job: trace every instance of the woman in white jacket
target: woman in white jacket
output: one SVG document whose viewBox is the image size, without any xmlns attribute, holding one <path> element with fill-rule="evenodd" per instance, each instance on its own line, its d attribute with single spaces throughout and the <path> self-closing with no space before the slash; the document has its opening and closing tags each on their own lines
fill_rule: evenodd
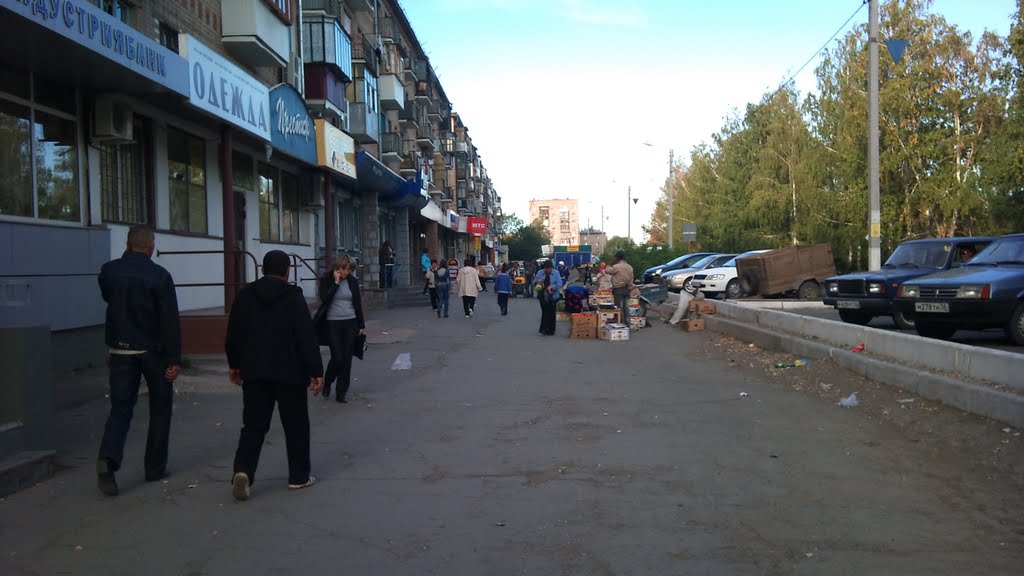
<svg viewBox="0 0 1024 576">
<path fill-rule="evenodd" d="M 482 288 L 478 271 L 473 267 L 470 259 L 464 260 L 464 266 L 459 272 L 457 280 L 458 289 L 459 293 L 462 297 L 465 314 L 467 318 L 473 316 L 476 298 L 479 292 Z"/>
</svg>

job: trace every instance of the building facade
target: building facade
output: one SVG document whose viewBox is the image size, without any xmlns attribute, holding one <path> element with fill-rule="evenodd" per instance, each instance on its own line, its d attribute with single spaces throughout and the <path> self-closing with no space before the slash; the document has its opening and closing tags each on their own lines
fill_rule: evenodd
<svg viewBox="0 0 1024 576">
<path fill-rule="evenodd" d="M 607 245 L 607 236 L 605 232 L 591 228 L 589 229 L 584 229 L 580 231 L 580 245 L 591 245 L 591 253 L 596 256 L 603 254 Z"/>
<path fill-rule="evenodd" d="M 316 294 L 316 278 L 331 257 L 345 253 L 359 260 L 361 279 L 368 292 L 382 290 L 377 254 L 386 239 L 397 249 L 397 265 L 388 269 L 394 287 L 417 282 L 419 251 L 425 247 L 436 257 L 490 257 L 498 200 L 463 124 L 453 109 L 400 6 L 389 0 L 58 0 L 0 0 L 0 326 L 49 325 L 59 371 L 102 360 L 104 308 L 95 279 L 101 264 L 121 255 L 131 225 L 152 226 L 158 239 L 154 260 L 173 273 L 183 314 L 226 313 L 240 286 L 257 278 L 264 253 L 275 248 L 291 254 L 294 265 L 292 280 L 311 298 Z M 475 162 L 474 187 L 460 196 L 456 170 L 459 157 Z"/>
<path fill-rule="evenodd" d="M 578 200 L 574 199 L 551 199 L 549 200 L 531 200 L 529 206 L 530 223 L 539 221 L 550 236 L 552 245 L 580 245 L 579 209 Z"/>
</svg>

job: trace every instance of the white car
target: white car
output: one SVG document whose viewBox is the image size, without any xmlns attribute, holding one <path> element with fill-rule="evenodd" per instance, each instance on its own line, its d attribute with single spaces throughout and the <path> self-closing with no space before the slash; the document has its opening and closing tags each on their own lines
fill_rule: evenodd
<svg viewBox="0 0 1024 576">
<path fill-rule="evenodd" d="M 706 269 L 720 267 L 737 255 L 735 254 L 712 254 L 701 259 L 687 268 L 672 271 L 662 274 L 661 278 L 662 284 L 666 285 L 669 291 L 678 293 L 683 290 L 690 291 L 692 279 L 694 275 Z"/>
<path fill-rule="evenodd" d="M 736 261 L 741 258 L 769 251 L 765 249 L 745 252 L 733 258 L 720 267 L 706 269 L 693 276 L 691 283 L 708 297 L 724 294 L 728 298 L 739 298 L 742 294 L 738 277 Z"/>
</svg>

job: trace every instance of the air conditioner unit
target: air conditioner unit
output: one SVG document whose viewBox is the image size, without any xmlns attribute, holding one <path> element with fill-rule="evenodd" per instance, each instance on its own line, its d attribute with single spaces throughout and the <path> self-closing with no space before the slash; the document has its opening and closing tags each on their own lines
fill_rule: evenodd
<svg viewBox="0 0 1024 576">
<path fill-rule="evenodd" d="M 93 122 L 93 140 L 111 143 L 125 143 L 133 141 L 133 111 L 128 105 L 109 96 L 100 96 L 96 98 Z"/>
<path fill-rule="evenodd" d="M 324 206 L 324 201 L 322 192 L 323 188 L 322 180 L 323 176 L 313 179 L 312 186 L 306 187 L 306 194 L 303 203 L 304 207 L 312 209 L 321 208 Z"/>
</svg>

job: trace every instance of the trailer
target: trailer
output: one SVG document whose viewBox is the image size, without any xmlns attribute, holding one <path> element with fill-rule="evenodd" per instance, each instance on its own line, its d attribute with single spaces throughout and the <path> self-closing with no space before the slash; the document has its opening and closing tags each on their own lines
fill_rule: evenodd
<svg viewBox="0 0 1024 576">
<path fill-rule="evenodd" d="M 835 275 L 834 261 L 831 248 L 828 244 L 798 245 L 751 255 L 737 260 L 737 273 L 744 296 L 777 296 L 795 293 L 799 298 L 807 300 L 816 300 L 821 298 L 821 286 L 825 279 Z"/>
</svg>

